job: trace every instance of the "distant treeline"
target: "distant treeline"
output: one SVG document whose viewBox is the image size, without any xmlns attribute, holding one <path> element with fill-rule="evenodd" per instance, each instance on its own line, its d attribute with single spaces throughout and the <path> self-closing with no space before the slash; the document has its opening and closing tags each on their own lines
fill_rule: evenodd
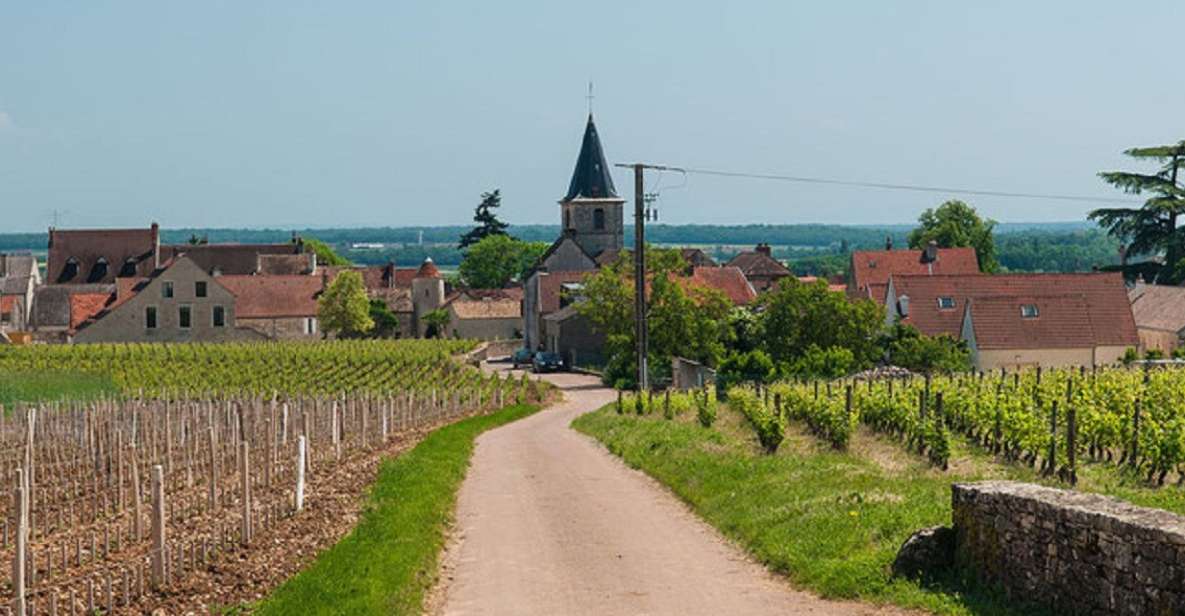
<svg viewBox="0 0 1185 616">
<path fill-rule="evenodd" d="M 786 261 L 800 275 L 833 275 L 845 273 L 850 250 L 882 248 L 890 236 L 895 247 L 905 247 L 911 225 L 857 226 L 812 224 L 790 225 L 675 225 L 655 224 L 647 228 L 648 241 L 661 244 L 700 246 L 721 262 L 737 252 L 762 242 L 772 244 L 775 256 Z M 397 227 L 341 229 L 162 229 L 162 243 L 184 244 L 196 236 L 214 243 L 277 243 L 290 241 L 294 234 L 322 239 L 354 262 L 366 264 L 393 262 L 402 265 L 414 265 L 429 257 L 442 266 L 457 266 L 463 257 L 455 242 L 470 226 L 447 226 L 439 227 Z M 1088 223 L 1059 223 L 1037 224 L 1003 223 L 996 228 L 997 259 L 1009 271 L 1086 271 L 1094 267 L 1118 263 L 1118 243 Z M 0 251 L 44 251 L 47 245 L 46 233 L 0 234 Z M 560 231 L 559 225 L 511 225 L 509 233 L 526 241 L 553 241 Z M 382 244 L 382 248 L 351 248 L 355 244 Z M 627 230 L 626 243 L 632 243 L 632 230 Z"/>
</svg>

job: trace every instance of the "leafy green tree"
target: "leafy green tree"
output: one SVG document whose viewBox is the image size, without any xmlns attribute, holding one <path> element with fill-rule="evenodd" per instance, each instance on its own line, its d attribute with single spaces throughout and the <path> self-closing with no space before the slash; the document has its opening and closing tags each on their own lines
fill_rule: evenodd
<svg viewBox="0 0 1185 616">
<path fill-rule="evenodd" d="M 732 334 L 728 319 L 733 306 L 726 296 L 714 289 L 689 286 L 681 274 L 685 266 L 679 251 L 647 248 L 647 265 L 650 280 L 647 304 L 650 333 L 648 363 L 652 380 L 660 380 L 669 376 L 671 358 L 676 355 L 715 366 L 723 355 Z M 584 282 L 583 301 L 577 304 L 577 310 L 605 334 L 608 357 L 604 380 L 620 388 L 633 388 L 636 384 L 636 360 L 634 322 L 634 270 L 632 260 L 620 259 L 589 276 Z"/>
<path fill-rule="evenodd" d="M 803 283 L 794 278 L 788 278 L 762 297 L 760 322 L 763 334 L 763 348 L 778 366 L 791 366 L 813 346 L 823 349 L 841 347 L 852 351 L 854 369 L 866 367 L 879 358 L 878 338 L 884 323 L 884 310 L 869 298 L 850 302 L 842 293 L 830 291 L 825 281 L 819 280 L 812 283 Z"/>
<path fill-rule="evenodd" d="M 813 344 L 807 348 L 805 353 L 783 369 L 784 374 L 816 379 L 833 379 L 845 376 L 855 371 L 856 359 L 852 351 L 848 348 L 837 346 L 823 348 Z"/>
<path fill-rule="evenodd" d="M 955 339 L 947 335 L 933 336 L 922 335 L 917 329 L 910 325 L 897 323 L 886 340 L 887 353 L 890 363 L 919 373 L 954 372 L 966 371 L 971 369 L 970 352 L 965 341 Z"/>
<path fill-rule="evenodd" d="M 501 204 L 500 190 L 496 188 L 493 192 L 483 193 L 481 197 L 481 202 L 476 208 L 473 220 L 479 224 L 475 228 L 461 236 L 458 248 L 465 249 L 492 235 L 505 235 L 508 224 L 499 220 L 495 211 Z"/>
<path fill-rule="evenodd" d="M 315 253 L 318 264 L 324 266 L 350 266 L 351 262 L 337 253 L 326 243 L 316 238 L 310 237 L 306 237 L 301 239 L 305 249 Z"/>
<path fill-rule="evenodd" d="M 473 288 L 501 288 L 515 280 L 521 280 L 547 248 L 546 244 L 538 242 L 525 242 L 503 234 L 489 235 L 469 247 L 459 268 L 461 277 L 467 285 Z"/>
<path fill-rule="evenodd" d="M 425 313 L 423 319 L 426 326 L 425 335 L 426 338 L 443 338 L 447 337 L 447 329 L 451 321 L 451 316 L 447 310 L 443 308 L 439 308 Z"/>
<path fill-rule="evenodd" d="M 1140 208 L 1102 208 L 1090 212 L 1089 219 L 1096 221 L 1114 237 L 1124 243 L 1129 254 L 1164 255 L 1164 267 L 1154 274 L 1157 282 L 1175 285 L 1185 281 L 1185 230 L 1179 226 L 1179 218 L 1185 211 L 1185 189 L 1178 180 L 1179 171 L 1185 162 L 1185 140 L 1176 144 L 1128 149 L 1125 154 L 1142 162 L 1151 161 L 1160 163 L 1160 168 L 1152 174 L 1118 171 L 1101 172 L 1099 176 L 1106 182 L 1129 194 L 1140 195 L 1149 192 L 1150 196 Z"/>
<path fill-rule="evenodd" d="M 777 372 L 773 362 L 766 353 L 758 349 L 742 353 L 736 352 L 732 353 L 722 361 L 717 372 L 717 387 L 722 391 L 726 391 L 736 385 L 749 382 L 767 383 L 775 379 Z"/>
<path fill-rule="evenodd" d="M 339 273 L 327 286 L 318 301 L 318 318 L 325 333 L 335 333 L 343 337 L 357 337 L 365 334 L 374 328 L 375 324 L 370 315 L 370 304 L 361 274 L 354 271 L 347 270 Z"/>
<path fill-rule="evenodd" d="M 399 333 L 399 323 L 397 315 L 389 308 L 385 301 L 376 298 L 369 301 L 369 315 L 374 324 L 374 326 L 369 335 L 375 338 L 391 338 L 398 337 Z"/>
<path fill-rule="evenodd" d="M 982 219 L 974 208 L 961 201 L 950 200 L 935 208 L 927 209 L 919 218 L 920 226 L 909 233 L 908 240 L 911 248 L 922 249 L 934 240 L 940 248 L 971 247 L 975 249 L 980 271 L 988 273 L 997 271 L 998 265 L 996 259 L 993 232 L 996 221 Z"/>
</svg>

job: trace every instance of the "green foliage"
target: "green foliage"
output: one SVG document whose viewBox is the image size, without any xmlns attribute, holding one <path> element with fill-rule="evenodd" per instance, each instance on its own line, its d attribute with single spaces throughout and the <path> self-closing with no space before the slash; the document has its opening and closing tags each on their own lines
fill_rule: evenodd
<svg viewBox="0 0 1185 616">
<path fill-rule="evenodd" d="M 1066 232 L 1032 231 L 996 235 L 996 254 L 1002 270 L 1016 272 L 1079 272 L 1090 271 L 1096 267 L 1109 267 L 1119 264 L 1119 242 L 1098 229 Z"/>
<path fill-rule="evenodd" d="M 316 256 L 317 262 L 319 266 L 350 266 L 351 262 L 338 254 L 332 247 L 323 241 L 313 237 L 303 237 L 302 240 L 305 250 L 313 252 Z"/>
<path fill-rule="evenodd" d="M 1090 212 L 1089 218 L 1097 222 L 1115 238 L 1124 243 L 1129 254 L 1164 255 L 1164 266 L 1153 272 L 1154 280 L 1164 284 L 1179 284 L 1185 280 L 1185 268 L 1177 267 L 1185 257 L 1185 229 L 1178 227 L 1178 219 L 1185 210 L 1185 190 L 1178 178 L 1180 169 L 1185 163 L 1185 140 L 1176 144 L 1130 149 L 1124 153 L 1139 161 L 1160 163 L 1160 168 L 1152 174 L 1116 171 L 1102 172 L 1098 175 L 1107 183 L 1129 194 L 1152 193 L 1141 208 L 1101 208 Z"/>
<path fill-rule="evenodd" d="M 830 291 L 825 282 L 803 283 L 794 278 L 787 278 L 761 299 L 763 311 L 760 317 L 764 348 L 777 365 L 792 365 L 806 354 L 812 346 L 822 349 L 843 348 L 851 352 L 852 363 L 849 369 L 859 369 L 869 366 L 879 355 L 877 340 L 884 321 L 883 311 L 874 301 L 865 299 L 850 302 L 844 294 Z"/>
<path fill-rule="evenodd" d="M 784 420 L 778 409 L 770 408 L 756 391 L 748 387 L 735 387 L 728 390 L 728 405 L 748 419 L 756 433 L 759 442 L 766 453 L 772 454 L 776 452 L 784 438 L 785 430 Z"/>
<path fill-rule="evenodd" d="M 890 363 L 919 373 L 952 372 L 959 372 L 971 370 L 970 352 L 965 341 L 955 339 L 945 335 L 935 336 L 923 336 L 912 325 L 897 323 L 885 343 Z"/>
<path fill-rule="evenodd" d="M 647 266 L 651 282 L 647 299 L 650 330 L 648 363 L 652 380 L 657 382 L 669 376 L 671 357 L 679 356 L 713 366 L 718 363 L 732 334 L 728 320 L 733 306 L 722 293 L 713 289 L 689 286 L 679 278 L 686 264 L 676 250 L 647 249 Z M 633 263 L 628 259 L 619 259 L 586 278 L 583 293 L 585 300 L 577 304 L 577 310 L 606 335 L 606 351 L 609 357 L 605 372 L 606 382 L 621 388 L 631 389 L 635 387 L 636 361 L 634 326 L 634 286 Z"/>
<path fill-rule="evenodd" d="M 548 245 L 538 242 L 524 242 L 503 234 L 492 234 L 470 245 L 460 266 L 460 274 L 466 285 L 472 288 L 503 288 L 513 281 L 517 280 L 521 281 L 546 250 Z"/>
<path fill-rule="evenodd" d="M 369 300 L 369 315 L 374 324 L 373 328 L 370 332 L 370 337 L 377 338 L 391 338 L 398 337 L 399 331 L 399 323 L 397 315 L 391 311 L 389 307 L 384 300 L 378 298 Z"/>
<path fill-rule="evenodd" d="M 63 372 L 54 370 L 20 371 L 9 372 L 0 370 L 0 406 L 10 408 L 16 402 L 42 402 L 88 400 L 116 395 L 119 390 L 108 376 L 76 372 Z"/>
<path fill-rule="evenodd" d="M 500 190 L 495 188 L 494 192 L 482 193 L 480 203 L 476 208 L 473 220 L 479 225 L 460 237 L 459 248 L 463 250 L 478 243 L 485 238 L 496 235 L 505 235 L 508 224 L 498 220 L 495 210 L 501 206 Z"/>
<path fill-rule="evenodd" d="M 442 338 L 447 337 L 447 331 L 448 327 L 451 322 L 451 314 L 445 309 L 439 308 L 430 311 L 424 314 L 423 319 L 426 326 L 425 338 Z"/>
<path fill-rule="evenodd" d="M 856 366 L 856 358 L 850 349 L 843 347 L 829 347 L 825 349 L 812 344 L 803 355 L 793 362 L 784 370 L 784 374 L 808 378 L 814 378 L 833 379 L 845 376 L 853 372 Z"/>
<path fill-rule="evenodd" d="M 1121 361 L 1125 366 L 1129 366 L 1140 358 L 1137 349 L 1129 347 L 1125 351 L 1122 357 L 1121 356 Z"/>
<path fill-rule="evenodd" d="M 535 413 L 537 406 L 511 406 L 494 414 L 469 418 L 432 432 L 411 451 L 383 462 L 358 526 L 336 545 L 319 555 L 313 564 L 283 584 L 254 611 L 260 615 L 311 614 L 421 614 L 425 596 L 436 577 L 437 565 L 460 485 L 466 474 L 476 437 L 485 431 Z"/>
<path fill-rule="evenodd" d="M 711 428 L 717 417 L 717 402 L 713 391 L 705 388 L 700 394 L 692 393 L 696 408 L 696 418 L 700 425 L 705 428 Z"/>
<path fill-rule="evenodd" d="M 344 337 L 358 337 L 372 330 L 376 324 L 370 317 L 370 304 L 361 274 L 355 271 L 346 270 L 337 274 L 324 291 L 318 301 L 318 318 L 324 331 L 328 333 L 336 333 Z"/>
<path fill-rule="evenodd" d="M 935 241 L 940 248 L 971 247 L 976 251 L 980 270 L 989 274 L 998 270 L 998 264 L 996 260 L 993 233 L 996 221 L 981 219 L 975 209 L 962 201 L 950 200 L 935 208 L 928 209 L 918 218 L 920 226 L 909 234 L 909 244 L 912 249 L 923 249 L 931 241 Z"/>
<path fill-rule="evenodd" d="M 1144 359 L 1149 360 L 1160 360 L 1165 359 L 1165 355 L 1163 351 L 1159 349 L 1148 349 L 1144 355 Z"/>
<path fill-rule="evenodd" d="M 735 352 L 731 354 L 721 363 L 717 373 L 717 385 L 721 391 L 728 391 L 735 386 L 744 383 L 766 383 L 772 381 L 777 373 L 773 362 L 766 353 L 758 349 L 741 353 Z"/>
</svg>

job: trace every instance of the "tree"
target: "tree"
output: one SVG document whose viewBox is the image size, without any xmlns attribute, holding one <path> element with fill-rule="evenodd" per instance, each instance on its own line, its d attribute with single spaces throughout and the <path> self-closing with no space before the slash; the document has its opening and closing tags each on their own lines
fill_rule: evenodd
<svg viewBox="0 0 1185 616">
<path fill-rule="evenodd" d="M 890 363 L 919 373 L 950 372 L 959 372 L 971 369 L 970 353 L 966 342 L 946 335 L 934 336 L 926 336 L 910 325 L 898 323 L 894 327 L 885 344 Z"/>
<path fill-rule="evenodd" d="M 735 385 L 750 382 L 766 383 L 774 380 L 776 376 L 776 370 L 773 362 L 766 353 L 760 350 L 755 350 L 747 352 L 734 352 L 722 361 L 717 372 L 717 387 L 722 391 L 726 391 Z"/>
<path fill-rule="evenodd" d="M 1159 170 L 1151 174 L 1117 171 L 1102 172 L 1098 175 L 1107 183 L 1129 194 L 1137 195 L 1152 193 L 1140 208 L 1104 208 L 1091 211 L 1088 218 L 1099 223 L 1109 234 L 1125 244 L 1128 254 L 1164 255 L 1164 266 L 1153 272 L 1156 281 L 1163 284 L 1181 284 L 1185 279 L 1185 229 L 1180 228 L 1178 219 L 1185 210 L 1185 189 L 1178 181 L 1179 170 L 1185 162 L 1185 140 L 1176 144 L 1128 149 L 1125 154 L 1140 161 L 1153 161 L 1161 163 Z"/>
<path fill-rule="evenodd" d="M 884 323 L 883 309 L 870 299 L 851 301 L 842 293 L 830 291 L 825 281 L 817 280 L 812 283 L 804 283 L 792 277 L 785 279 L 774 289 L 766 293 L 762 298 L 760 319 L 764 349 L 784 372 L 792 371 L 793 363 L 804 356 L 812 346 L 825 350 L 837 347 L 848 349 L 853 357 L 853 368 L 858 369 L 872 364 L 879 356 L 878 338 Z"/>
<path fill-rule="evenodd" d="M 447 310 L 443 308 L 438 308 L 425 313 L 423 319 L 426 326 L 425 335 L 426 338 L 443 338 L 447 337 L 447 329 L 451 321 L 451 316 Z"/>
<path fill-rule="evenodd" d="M 343 337 L 358 337 L 372 330 L 375 324 L 369 315 L 370 311 L 370 304 L 361 274 L 354 271 L 347 270 L 339 273 L 325 289 L 318 301 L 318 316 L 323 331 L 327 333 L 335 333 Z"/>
<path fill-rule="evenodd" d="M 398 337 L 399 331 L 399 323 L 397 315 L 391 310 L 384 300 L 376 298 L 369 301 L 369 309 L 368 313 L 371 319 L 374 323 L 374 327 L 370 332 L 370 337 L 379 338 L 389 338 Z"/>
<path fill-rule="evenodd" d="M 461 236 L 459 243 L 459 248 L 464 249 L 470 247 L 483 239 L 492 235 L 505 235 L 508 224 L 498 220 L 495 210 L 501 205 L 500 190 L 496 189 L 492 192 L 481 194 L 481 202 L 476 208 L 473 220 L 479 224 L 475 228 Z"/>
<path fill-rule="evenodd" d="M 791 363 L 785 371 L 788 374 L 813 379 L 834 379 L 846 376 L 855 370 L 856 359 L 852 351 L 848 348 L 836 346 L 825 348 L 812 344 L 803 355 Z"/>
<path fill-rule="evenodd" d="M 336 253 L 328 244 L 316 238 L 310 237 L 306 237 L 301 240 L 306 250 L 312 251 L 316 256 L 318 265 L 323 266 L 347 266 L 352 265 L 350 261 Z"/>
<path fill-rule="evenodd" d="M 937 208 L 927 209 L 919 218 L 920 226 L 911 231 L 908 237 L 910 247 L 914 249 L 924 249 L 931 241 L 935 241 L 940 248 L 971 247 L 975 249 L 980 271 L 990 273 L 997 271 L 998 265 L 996 260 L 993 233 L 996 221 L 982 219 L 974 208 L 961 201 L 950 199 Z"/>
<path fill-rule="evenodd" d="M 548 247 L 544 242 L 525 242 L 504 234 L 498 234 L 485 237 L 468 248 L 460 267 L 460 275 L 467 285 L 473 288 L 502 288 L 515 279 L 521 280 Z"/>
<path fill-rule="evenodd" d="M 679 251 L 647 248 L 647 265 L 650 280 L 647 302 L 649 329 L 648 363 L 653 381 L 668 377 L 672 357 L 676 355 L 711 365 L 718 364 L 733 333 L 728 318 L 732 308 L 731 302 L 718 290 L 688 285 L 681 275 L 685 265 Z M 608 360 L 605 372 L 605 381 L 619 388 L 633 388 L 636 384 L 636 347 L 634 327 L 634 270 L 632 260 L 619 259 L 586 278 L 582 293 L 584 300 L 577 304 L 577 310 L 605 334 Z"/>
</svg>

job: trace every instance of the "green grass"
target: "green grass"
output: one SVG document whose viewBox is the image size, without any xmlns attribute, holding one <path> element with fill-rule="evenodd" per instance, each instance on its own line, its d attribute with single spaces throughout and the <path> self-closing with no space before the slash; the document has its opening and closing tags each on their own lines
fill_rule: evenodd
<svg viewBox="0 0 1185 616">
<path fill-rule="evenodd" d="M 530 415 L 539 409 L 533 405 L 514 405 L 490 415 L 470 418 L 434 431 L 409 452 L 383 462 L 359 524 L 349 535 L 318 557 L 312 565 L 277 589 L 255 612 L 262 615 L 317 614 L 420 614 L 425 592 L 434 582 L 447 524 L 453 512 L 457 491 L 465 476 L 476 437 L 484 431 Z"/>
<path fill-rule="evenodd" d="M 1013 475 L 1010 466 L 998 464 L 963 442 L 956 451 L 962 466 L 944 474 L 891 442 L 861 430 L 849 451 L 834 451 L 792 426 L 777 455 L 762 455 L 752 431 L 736 412 L 721 406 L 719 422 L 712 430 L 699 427 L 690 416 L 666 422 L 658 416 L 616 415 L 611 407 L 577 418 L 573 427 L 600 440 L 615 454 L 667 485 L 704 519 L 741 545 L 770 569 L 823 596 L 893 604 L 945 614 L 1031 614 L 953 575 L 926 586 L 890 577 L 889 568 L 898 548 L 916 529 L 950 523 L 950 487 L 951 482 Z M 1032 473 L 1025 469 L 1015 469 L 1018 478 Z"/>
<path fill-rule="evenodd" d="M 118 389 L 111 379 L 103 376 L 89 374 L 41 371 L 43 372 L 0 372 L 0 402 L 7 410 L 16 402 L 43 402 L 63 400 L 88 400 L 107 395 L 117 395 Z"/>
</svg>

